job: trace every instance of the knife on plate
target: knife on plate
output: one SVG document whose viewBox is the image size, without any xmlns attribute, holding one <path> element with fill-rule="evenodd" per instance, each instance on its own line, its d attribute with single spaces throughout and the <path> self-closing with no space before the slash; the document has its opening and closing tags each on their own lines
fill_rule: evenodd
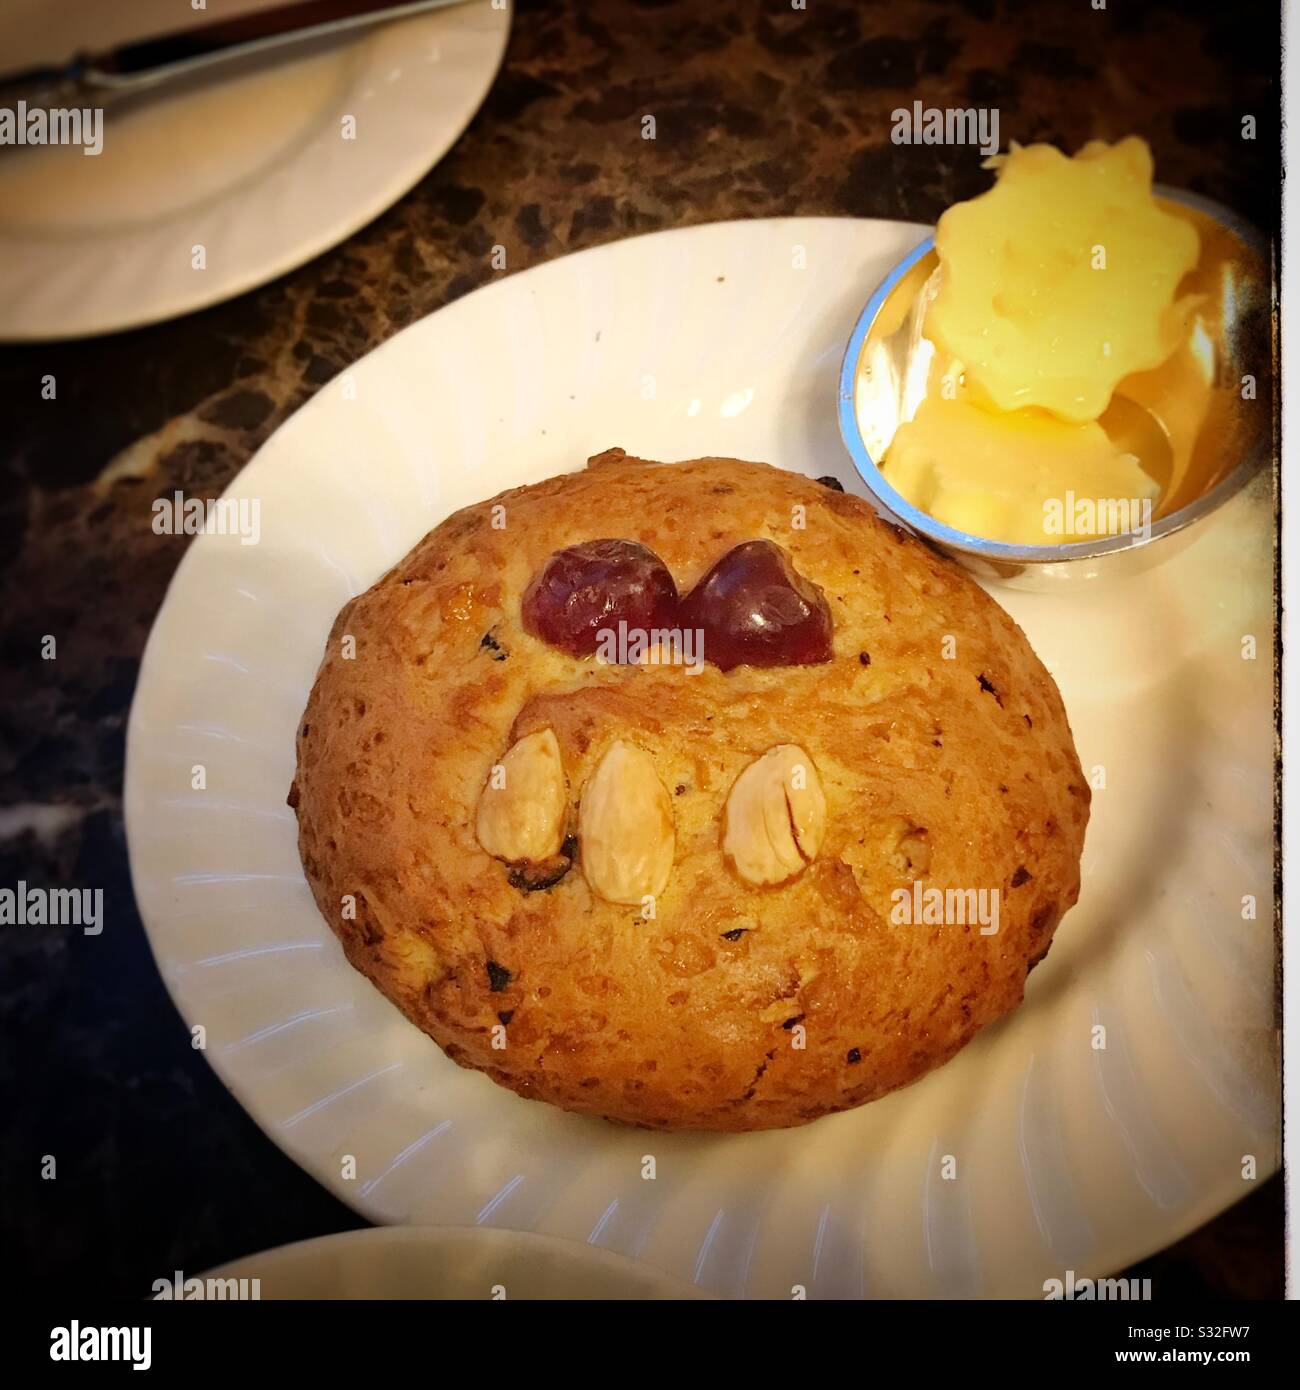
<svg viewBox="0 0 1300 1390">
<path fill-rule="evenodd" d="M 143 91 L 273 49 L 466 2 L 462 0 L 314 0 L 304 0 L 227 19 L 215 20 L 177 33 L 133 41 L 103 52 L 77 55 L 69 63 L 0 76 L 0 107 L 12 106 L 21 99 L 29 109 L 85 104 L 102 105 L 114 96 Z"/>
</svg>

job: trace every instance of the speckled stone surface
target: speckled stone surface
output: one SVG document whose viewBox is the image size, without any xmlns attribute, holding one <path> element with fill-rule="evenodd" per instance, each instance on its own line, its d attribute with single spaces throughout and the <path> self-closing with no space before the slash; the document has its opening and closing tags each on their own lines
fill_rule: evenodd
<svg viewBox="0 0 1300 1390">
<path fill-rule="evenodd" d="M 361 1223 L 264 1139 L 195 1053 L 155 971 L 132 900 L 120 812 L 124 728 L 143 642 L 188 538 L 153 535 L 149 502 L 162 494 L 217 495 L 272 431 L 338 371 L 407 324 L 501 275 L 631 234 L 728 218 L 786 215 L 873 215 L 925 220 L 988 184 L 973 150 L 890 143 L 890 111 L 904 105 L 998 107 L 1002 140 L 1049 140 L 1067 147 L 1137 131 L 1152 142 L 1160 180 L 1218 197 L 1275 235 L 1280 172 L 1277 8 L 1267 5 L 1111 0 L 1103 12 L 1079 3 L 808 0 L 804 8 L 773 0 L 567 0 L 519 4 L 504 67 L 482 110 L 453 150 L 405 199 L 341 246 L 258 292 L 171 323 L 94 341 L 0 350 L 0 591 L 0 882 L 103 887 L 107 927 L 98 939 L 47 929 L 0 929 L 0 1076 L 7 1099 L 0 1209 L 8 1254 L 31 1279 L 137 1295 L 177 1267 L 191 1274 L 236 1255 Z M 1201 1232 L 1137 1270 L 1171 1294 L 1276 1298 L 1281 1290 L 1281 1197 L 1277 1180 Z M 58 1155 L 58 1180 L 40 1181 L 41 1155 Z M 58 402 L 40 401 L 41 377 L 57 377 Z M 509 271 L 491 269 L 493 245 L 507 246 Z M 644 113 L 656 116 L 656 140 L 640 138 Z M 57 637 L 57 660 L 41 659 L 44 636 Z M 1255 141 L 1240 138 L 1245 115 L 1259 122 Z"/>
</svg>

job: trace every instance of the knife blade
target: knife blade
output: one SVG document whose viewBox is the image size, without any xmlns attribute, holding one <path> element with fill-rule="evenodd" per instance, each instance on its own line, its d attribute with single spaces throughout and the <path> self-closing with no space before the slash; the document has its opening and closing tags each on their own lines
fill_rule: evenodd
<svg viewBox="0 0 1300 1390">
<path fill-rule="evenodd" d="M 133 41 L 97 54 L 79 54 L 66 64 L 43 67 L 0 76 L 0 106 L 11 106 L 21 98 L 28 108 L 75 104 L 79 99 L 94 98 L 101 102 L 115 95 L 139 92 L 230 62 L 261 54 L 272 49 L 467 2 L 463 0 L 321 0 L 306 0 L 227 19 L 215 20 L 180 32 Z"/>
</svg>

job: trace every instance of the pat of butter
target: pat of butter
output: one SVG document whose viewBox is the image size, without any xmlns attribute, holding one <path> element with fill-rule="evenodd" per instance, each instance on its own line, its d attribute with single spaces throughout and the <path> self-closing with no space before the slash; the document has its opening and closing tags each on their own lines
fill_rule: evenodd
<svg viewBox="0 0 1300 1390">
<path fill-rule="evenodd" d="M 942 523 L 969 534 L 1012 543 L 1048 545 L 1138 529 L 1151 518 L 1160 486 L 1140 466 L 1135 456 L 1118 449 L 1097 422 L 1070 424 L 1036 408 L 1006 413 L 985 410 L 966 401 L 930 395 L 921 403 L 913 420 L 898 428 L 886 457 L 882 475 L 907 500 Z"/>
<path fill-rule="evenodd" d="M 1048 145 L 1015 146 L 998 163 L 997 184 L 987 193 L 949 209 L 938 222 L 936 246 L 942 270 L 938 290 L 923 329 L 945 355 L 962 360 L 972 396 L 1001 411 L 1037 407 L 1074 422 L 1095 420 L 1105 411 L 1116 385 L 1131 373 L 1153 369 L 1170 357 L 1188 332 L 1189 304 L 1174 302 L 1180 280 L 1197 264 L 1200 240 L 1192 224 L 1160 209 L 1152 197 L 1153 158 L 1144 140 L 1132 136 L 1114 145 L 1092 141 L 1072 159 Z"/>
</svg>

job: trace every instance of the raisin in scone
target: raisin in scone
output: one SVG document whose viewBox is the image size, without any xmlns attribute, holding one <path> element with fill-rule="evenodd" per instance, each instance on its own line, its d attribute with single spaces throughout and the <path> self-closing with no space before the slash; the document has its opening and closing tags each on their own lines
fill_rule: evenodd
<svg viewBox="0 0 1300 1390">
<path fill-rule="evenodd" d="M 337 618 L 297 736 L 296 807 L 302 860 L 318 905 L 352 963 L 454 1060 L 523 1095 L 585 1113 L 656 1127 L 743 1130 L 795 1125 L 878 1098 L 925 1075 L 1022 1000 L 1026 977 L 1077 896 L 1089 797 L 1058 690 L 1015 623 L 961 570 L 877 517 L 866 501 L 772 466 L 719 458 L 653 465 L 611 449 L 581 471 L 508 492 L 451 516 Z"/>
</svg>

